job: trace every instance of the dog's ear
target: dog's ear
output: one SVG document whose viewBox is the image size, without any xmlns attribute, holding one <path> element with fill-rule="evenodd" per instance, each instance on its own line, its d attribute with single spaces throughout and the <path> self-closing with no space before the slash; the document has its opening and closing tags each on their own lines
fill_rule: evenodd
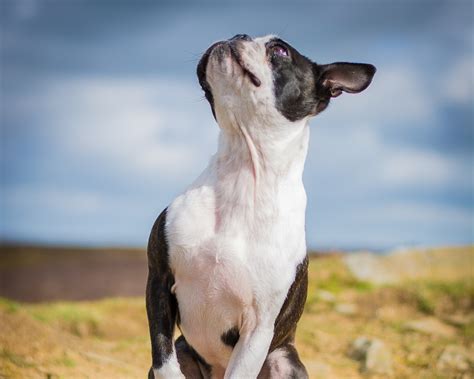
<svg viewBox="0 0 474 379">
<path fill-rule="evenodd" d="M 368 64 L 351 63 L 341 62 L 331 63 L 333 64 L 322 65 L 318 65 L 319 73 L 318 85 L 328 91 L 330 97 L 338 97 L 343 91 L 349 93 L 359 93 L 368 87 L 371 82 L 376 70 L 375 66 Z"/>
</svg>

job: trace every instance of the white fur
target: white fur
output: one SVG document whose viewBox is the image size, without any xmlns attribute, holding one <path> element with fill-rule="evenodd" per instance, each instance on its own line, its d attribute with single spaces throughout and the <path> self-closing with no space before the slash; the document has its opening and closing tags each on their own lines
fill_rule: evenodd
<svg viewBox="0 0 474 379">
<path fill-rule="evenodd" d="M 207 79 L 212 89 L 217 120 L 221 129 L 218 150 L 203 173 L 192 186 L 172 202 L 168 210 L 166 227 L 168 235 L 170 263 L 175 279 L 174 289 L 179 303 L 182 331 L 186 339 L 207 362 L 225 374 L 225 378 L 256 378 L 266 357 L 273 334 L 273 325 L 295 276 L 296 268 L 306 255 L 305 232 L 304 228 L 306 200 L 302 177 L 309 136 L 307 119 L 295 122 L 288 121 L 275 109 L 272 74 L 265 52 L 265 44 L 270 36 L 240 43 L 242 60 L 263 84 L 256 88 L 229 55 L 219 62 L 215 54 L 211 54 L 207 69 Z M 234 326 L 239 327 L 240 339 L 233 350 L 221 342 L 221 335 Z"/>
<path fill-rule="evenodd" d="M 179 365 L 175 351 L 173 351 L 171 356 L 163 364 L 159 369 L 154 368 L 153 371 L 154 375 L 154 379 L 186 379 L 180 370 Z"/>
<path fill-rule="evenodd" d="M 270 368 L 270 378 L 275 379 L 283 379 L 290 378 L 292 374 L 293 369 L 293 365 L 289 361 L 287 357 L 287 351 L 282 349 L 276 349 L 269 354 L 267 362 Z"/>
</svg>

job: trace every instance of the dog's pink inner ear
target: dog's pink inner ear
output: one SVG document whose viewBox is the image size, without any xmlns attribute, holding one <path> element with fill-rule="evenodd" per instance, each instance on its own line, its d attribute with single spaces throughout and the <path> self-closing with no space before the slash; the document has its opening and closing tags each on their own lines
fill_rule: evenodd
<svg viewBox="0 0 474 379">
<path fill-rule="evenodd" d="M 359 93 L 368 87 L 376 71 L 375 67 L 369 64 L 347 63 L 339 62 L 321 66 L 322 71 L 321 82 L 322 86 L 328 89 L 332 97 L 338 97 L 343 91 L 349 93 Z"/>
</svg>

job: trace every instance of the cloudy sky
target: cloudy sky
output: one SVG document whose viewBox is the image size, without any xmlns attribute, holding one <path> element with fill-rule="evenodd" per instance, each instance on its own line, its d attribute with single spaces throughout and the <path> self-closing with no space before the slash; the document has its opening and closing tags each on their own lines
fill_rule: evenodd
<svg viewBox="0 0 474 379">
<path fill-rule="evenodd" d="M 49 0 L 0 0 L 1 205 L 0 229 L 3 240 L 94 245 L 145 245 L 151 225 L 158 213 L 200 173 L 216 148 L 218 130 L 195 77 L 195 67 L 202 52 L 213 42 L 242 32 L 255 36 L 276 33 L 319 64 L 342 60 L 376 64 L 378 71 L 370 88 L 358 95 L 344 95 L 334 100 L 329 108 L 311 122 L 311 139 L 304 179 L 308 196 L 307 237 L 309 247 L 363 247 L 390 248 L 402 245 L 466 244 L 473 241 L 473 8 L 471 0 L 432 1 L 384 0 L 298 2 L 294 1 L 200 2 Z"/>
</svg>

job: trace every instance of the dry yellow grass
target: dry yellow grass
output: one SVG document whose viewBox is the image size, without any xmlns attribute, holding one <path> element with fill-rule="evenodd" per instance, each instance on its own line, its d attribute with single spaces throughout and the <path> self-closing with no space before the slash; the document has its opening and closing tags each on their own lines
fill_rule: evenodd
<svg viewBox="0 0 474 379">
<path fill-rule="evenodd" d="M 312 259 L 310 263 L 310 283 L 307 305 L 297 333 L 297 346 L 312 378 L 362 378 L 359 368 L 359 363 L 347 357 L 347 349 L 351 341 L 360 335 L 381 338 L 392 351 L 394 363 L 394 378 L 474 378 L 473 372 L 439 371 L 436 366 L 437 358 L 448 344 L 461 345 L 473 353 L 474 345 L 474 321 L 473 317 L 474 293 L 472 276 L 463 275 L 444 277 L 442 271 L 431 271 L 430 278 L 387 286 L 376 286 L 354 278 L 344 264 L 341 257 L 334 256 L 324 258 Z M 90 302 L 69 302 L 30 304 L 18 303 L 5 300 L 0 301 L 0 378 L 145 378 L 150 362 L 149 342 L 144 302 L 143 298 L 116 298 Z M 430 316 L 451 327 L 454 333 L 448 337 L 418 333 L 404 328 L 404 322 Z M 434 253 L 440 263 L 451 265 L 450 250 L 438 250 Z M 351 314 L 338 311 L 338 304 L 351 304 L 357 310 Z M 472 257 L 472 247 L 468 252 Z"/>
<path fill-rule="evenodd" d="M 472 280 L 474 276 L 474 246 L 463 247 L 410 249 L 397 250 L 386 256 L 379 256 L 369 253 L 358 253 L 349 255 L 346 260 L 349 266 L 362 277 L 366 277 L 378 283 L 402 283 L 407 281 L 420 280 L 441 280 L 445 282 L 449 282 L 463 280 Z"/>
</svg>

